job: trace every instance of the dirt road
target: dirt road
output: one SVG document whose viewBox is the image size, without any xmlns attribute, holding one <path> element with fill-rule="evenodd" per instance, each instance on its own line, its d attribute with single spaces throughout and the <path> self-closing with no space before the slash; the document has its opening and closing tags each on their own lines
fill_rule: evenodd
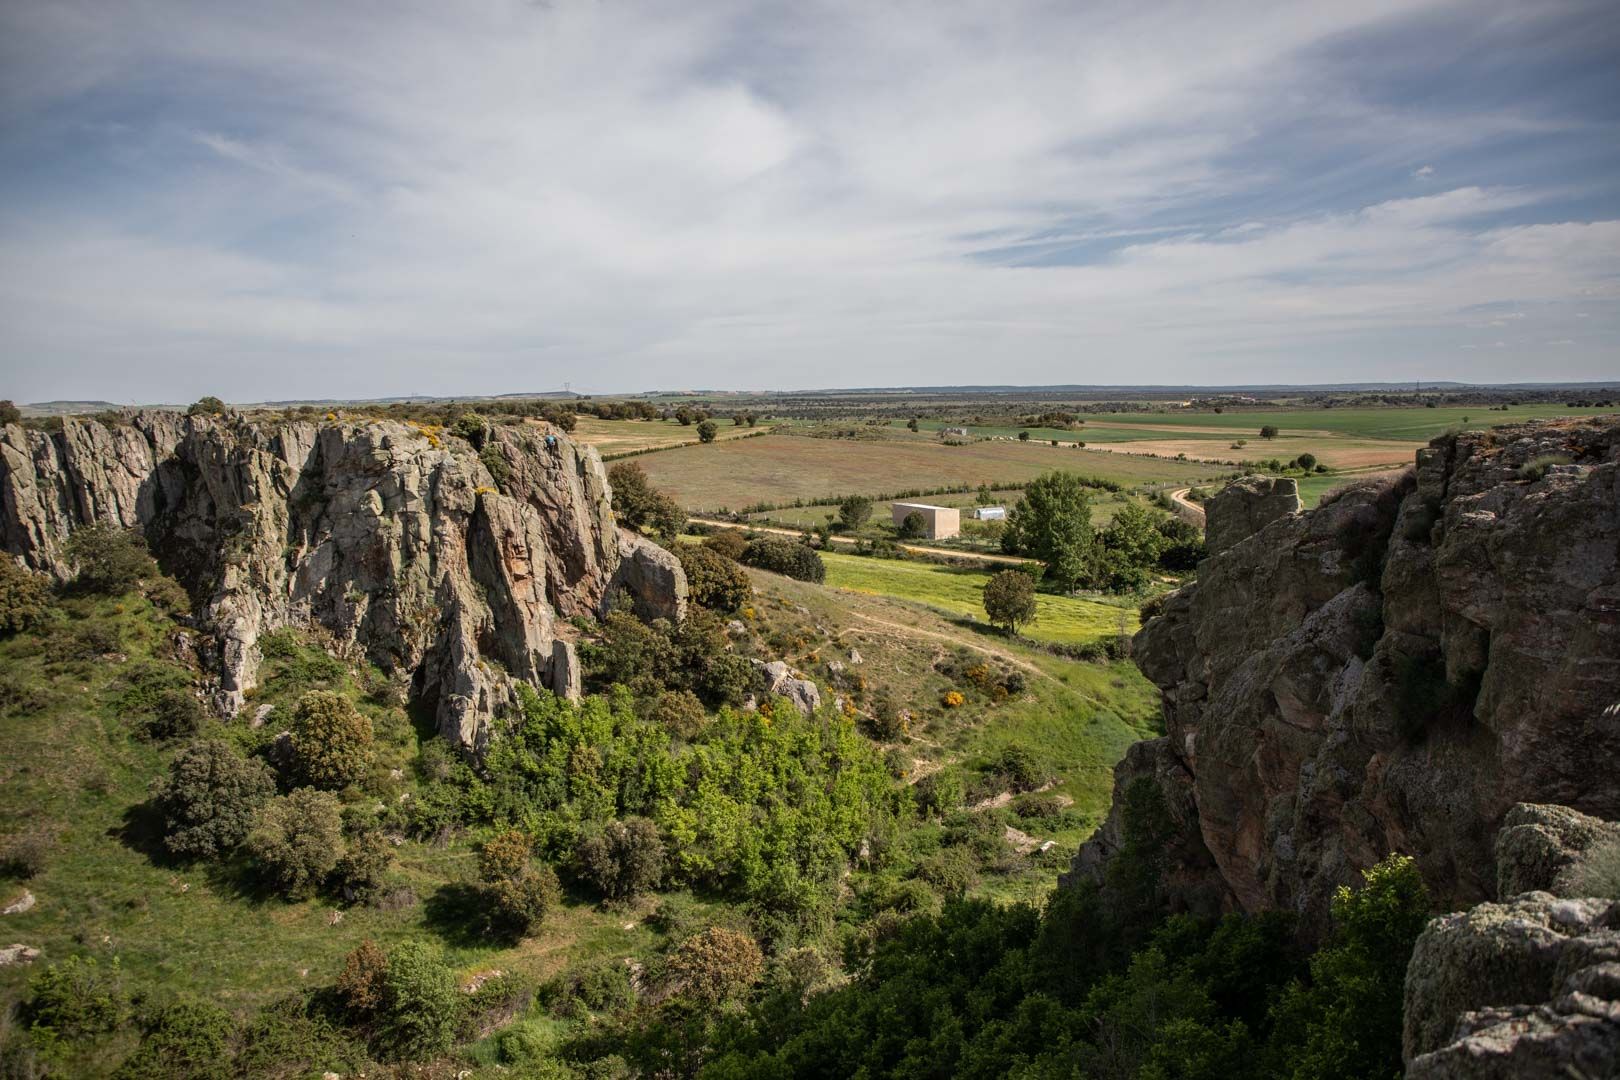
<svg viewBox="0 0 1620 1080">
<path fill-rule="evenodd" d="M 983 553 L 910 544 L 899 544 L 900 549 L 911 553 L 960 561 L 999 564 L 1014 566 L 1026 565 L 1033 560 L 991 553 Z M 801 531 L 783 528 L 757 525 L 746 525 L 712 519 L 694 517 L 689 519 L 692 523 L 715 527 L 795 537 L 804 535 Z M 833 536 L 829 542 L 843 546 L 853 546 L 856 542 L 854 538 Z"/>
</svg>

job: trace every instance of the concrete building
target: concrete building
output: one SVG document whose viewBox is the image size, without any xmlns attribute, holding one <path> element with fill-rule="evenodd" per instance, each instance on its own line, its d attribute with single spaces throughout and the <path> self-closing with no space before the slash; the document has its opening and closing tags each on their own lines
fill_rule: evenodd
<svg viewBox="0 0 1620 1080">
<path fill-rule="evenodd" d="M 1005 520 L 1007 512 L 1006 508 L 1001 506 L 987 506 L 977 508 L 974 512 L 974 517 L 979 520 Z"/>
<path fill-rule="evenodd" d="M 957 508 L 945 507 L 919 503 L 897 502 L 891 504 L 893 522 L 897 528 L 902 524 L 906 516 L 913 512 L 921 514 L 925 523 L 925 538 L 934 540 L 951 538 L 960 535 L 960 512 Z"/>
</svg>

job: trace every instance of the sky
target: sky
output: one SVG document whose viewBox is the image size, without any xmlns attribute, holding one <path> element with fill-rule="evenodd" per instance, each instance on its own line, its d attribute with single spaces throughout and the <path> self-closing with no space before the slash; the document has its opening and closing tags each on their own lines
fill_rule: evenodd
<svg viewBox="0 0 1620 1080">
<path fill-rule="evenodd" d="M 583 0 L 257 0 L 0 0 L 0 397 L 138 402 L 515 393 L 974 384 L 1232 384 L 1454 379 L 1477 382 L 1620 379 L 1620 24 L 1611 1 L 1170 2 Z"/>
</svg>

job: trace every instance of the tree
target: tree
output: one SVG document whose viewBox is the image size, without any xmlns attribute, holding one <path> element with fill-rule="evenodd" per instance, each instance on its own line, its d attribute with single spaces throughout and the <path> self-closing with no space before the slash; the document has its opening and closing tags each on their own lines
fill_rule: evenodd
<svg viewBox="0 0 1620 1080">
<path fill-rule="evenodd" d="M 105 969 L 95 957 L 72 956 L 37 973 L 29 982 L 29 999 L 22 1012 L 32 1034 L 48 1042 L 62 1040 L 72 1043 L 112 1030 L 123 1021 L 128 1005 L 122 986 L 120 965 L 116 956 Z"/>
<path fill-rule="evenodd" d="M 911 511 L 904 516 L 897 530 L 897 535 L 903 539 L 916 539 L 925 537 L 927 532 L 927 520 L 920 511 Z"/>
<path fill-rule="evenodd" d="M 389 955 L 383 982 L 383 1028 L 379 1040 L 387 1053 L 396 1060 L 414 1060 L 434 1057 L 447 1051 L 454 1042 L 457 1024 L 463 1008 L 463 997 L 439 947 L 425 940 L 408 940 L 395 947 Z"/>
<path fill-rule="evenodd" d="M 187 416 L 210 415 L 217 416 L 226 414 L 227 407 L 223 401 L 216 396 L 205 396 L 194 403 L 187 409 Z"/>
<path fill-rule="evenodd" d="M 246 842 L 247 848 L 273 886 L 288 899 L 304 899 L 314 894 L 336 867 L 343 852 L 341 809 L 338 799 L 332 793 L 305 787 L 272 800 L 261 809 Z"/>
<path fill-rule="evenodd" d="M 1304 470 L 1309 471 L 1315 468 L 1317 460 L 1313 454 L 1306 452 L 1299 455 L 1296 460 L 1299 467 Z"/>
<path fill-rule="evenodd" d="M 753 938 L 744 933 L 719 927 L 711 928 L 681 943 L 670 960 L 667 969 L 680 994 L 698 1003 L 714 1006 L 733 999 L 759 980 L 763 972 L 763 955 Z"/>
<path fill-rule="evenodd" d="M 1015 634 L 1020 625 L 1033 621 L 1036 616 L 1036 604 L 1034 581 L 1030 574 L 1018 569 L 998 571 L 987 581 L 983 590 L 983 602 L 986 613 L 992 624 L 1002 626 Z"/>
<path fill-rule="evenodd" d="M 1154 514 L 1137 502 L 1127 502 L 1119 511 L 1101 536 L 1103 558 L 1100 565 L 1099 584 L 1113 591 L 1133 591 L 1145 587 L 1150 579 L 1150 570 L 1157 565 L 1161 554 L 1167 545 L 1165 535 L 1158 530 Z"/>
<path fill-rule="evenodd" d="M 769 536 L 751 540 L 744 552 L 742 562 L 800 580 L 821 583 L 825 578 L 825 565 L 818 554 L 807 544 L 780 537 Z"/>
<path fill-rule="evenodd" d="M 370 719 L 359 712 L 349 700 L 331 691 L 316 690 L 305 693 L 295 705 L 290 736 L 294 771 L 305 785 L 326 790 L 339 790 L 363 778 L 374 760 L 373 733 Z"/>
<path fill-rule="evenodd" d="M 48 584 L 43 576 L 30 572 L 8 555 L 0 554 L 0 635 L 20 632 L 38 624 L 49 610 L 50 596 Z"/>
<path fill-rule="evenodd" d="M 490 919 L 492 928 L 521 935 L 538 925 L 560 899 L 561 892 L 556 873 L 548 866 L 534 861 L 531 838 L 516 830 L 510 830 L 486 841 L 479 855 L 480 878 L 490 905 Z"/>
<path fill-rule="evenodd" d="M 0 403 L 0 426 L 15 424 L 19 423 L 22 418 L 20 411 L 11 399 L 2 399 Z"/>
<path fill-rule="evenodd" d="M 872 499 L 859 495 L 850 495 L 841 500 L 838 513 L 840 521 L 847 530 L 856 531 L 866 524 L 873 512 Z"/>
<path fill-rule="evenodd" d="M 1279 434 L 1277 426 L 1267 424 L 1261 427 L 1259 433 L 1261 437 L 1268 440 L 1273 439 Z"/>
<path fill-rule="evenodd" d="M 1062 590 L 1067 591 L 1090 578 L 1095 570 L 1098 555 L 1096 538 L 1092 528 L 1090 499 L 1086 487 L 1077 475 L 1054 471 L 1027 484 L 1023 497 L 1009 514 L 1002 542 L 1003 550 L 1011 554 L 1027 555 L 1045 563 L 1047 576 Z"/>
<path fill-rule="evenodd" d="M 908 420 L 907 425 L 908 430 L 916 433 L 919 429 L 919 421 L 917 417 L 913 417 Z"/>
<path fill-rule="evenodd" d="M 165 845 L 172 854 L 184 858 L 211 858 L 231 852 L 247 836 L 258 810 L 276 793 L 272 771 L 260 760 L 243 758 L 227 741 L 209 740 L 193 744 L 177 755 L 170 765 L 169 776 L 154 791 L 154 803 L 165 823 Z"/>
<path fill-rule="evenodd" d="M 716 424 L 711 420 L 704 419 L 697 426 L 697 432 L 702 443 L 712 443 L 717 436 L 718 428 Z"/>
<path fill-rule="evenodd" d="M 674 550 L 685 574 L 691 600 L 715 611 L 735 611 L 748 601 L 752 587 L 747 574 L 737 563 L 706 546 L 676 544 Z"/>
<path fill-rule="evenodd" d="M 639 465 L 633 462 L 620 462 L 609 469 L 608 478 L 612 491 L 612 506 L 619 523 L 635 531 L 650 531 L 666 543 L 670 543 L 686 524 L 686 515 L 674 500 L 653 488 Z"/>
<path fill-rule="evenodd" d="M 682 426 L 690 426 L 696 418 L 696 413 L 688 407 L 683 405 L 675 411 L 675 417 Z"/>
<path fill-rule="evenodd" d="M 1030 433 L 1026 430 L 1018 432 L 1018 440 L 1022 442 L 1028 442 L 1030 439 Z"/>
<path fill-rule="evenodd" d="M 337 980 L 336 990 L 345 1007 L 352 1017 L 363 1020 L 375 1014 L 385 1004 L 386 996 L 387 953 L 368 937 L 346 956 L 343 968 Z"/>
<path fill-rule="evenodd" d="M 77 568 L 76 586 L 84 591 L 106 595 L 118 595 L 130 590 L 143 578 L 157 577 L 158 569 L 148 550 L 144 539 L 138 531 L 103 522 L 79 528 L 68 539 L 63 551 Z"/>
<path fill-rule="evenodd" d="M 622 900 L 655 889 L 664 874 L 665 851 L 656 826 L 645 818 L 634 817 L 610 822 L 598 829 L 587 832 L 579 842 L 576 853 L 582 876 L 593 885 L 609 900 Z"/>
</svg>

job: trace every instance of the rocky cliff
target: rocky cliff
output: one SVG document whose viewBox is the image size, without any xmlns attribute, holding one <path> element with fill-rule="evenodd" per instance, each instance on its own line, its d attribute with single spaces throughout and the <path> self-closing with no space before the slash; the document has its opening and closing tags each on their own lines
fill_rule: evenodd
<svg viewBox="0 0 1620 1080">
<path fill-rule="evenodd" d="M 597 614 L 623 590 L 646 617 L 682 617 L 686 582 L 678 562 L 655 544 L 617 528 L 598 454 L 545 425 L 489 426 L 461 433 L 395 422 L 261 422 L 150 411 L 114 424 L 66 419 L 59 433 L 0 428 L 0 546 L 31 567 L 65 579 L 72 574 L 62 544 L 75 528 L 97 521 L 142 528 L 159 561 L 192 592 L 224 714 L 235 714 L 254 682 L 262 634 L 285 625 L 319 627 L 330 633 L 336 650 L 362 654 L 386 670 L 410 676 L 413 694 L 433 711 L 445 736 L 476 752 L 513 696 L 514 679 L 577 693 L 578 672 L 569 617 Z"/>
<path fill-rule="evenodd" d="M 1437 900 L 1452 908 L 1496 897 L 1496 832 L 1514 803 L 1555 803 L 1604 818 L 1620 818 L 1620 424 L 1620 422 L 1546 422 L 1441 437 L 1417 454 L 1416 468 L 1397 478 L 1352 487 L 1309 512 L 1272 482 L 1239 484 L 1207 506 L 1213 554 L 1135 638 L 1135 660 L 1163 692 L 1167 736 L 1135 747 L 1116 770 L 1115 811 L 1078 856 L 1066 881 L 1097 877 L 1121 843 L 1120 796 L 1138 779 L 1157 786 L 1180 829 L 1168 852 L 1167 887 L 1173 905 L 1198 910 L 1292 910 L 1309 936 L 1325 927 L 1331 893 L 1391 850 L 1412 853 Z"/>
</svg>

